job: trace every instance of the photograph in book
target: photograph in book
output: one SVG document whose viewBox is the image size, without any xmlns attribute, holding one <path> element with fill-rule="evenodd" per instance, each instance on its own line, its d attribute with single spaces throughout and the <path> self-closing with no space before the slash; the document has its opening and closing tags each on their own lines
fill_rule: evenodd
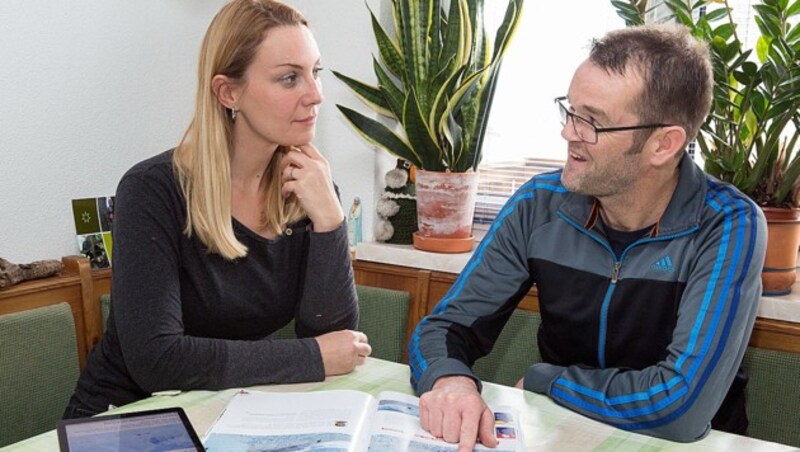
<svg viewBox="0 0 800 452">
<path fill-rule="evenodd" d="M 395 392 L 383 392 L 376 398 L 367 393 L 351 390 L 332 390 L 303 393 L 272 393 L 242 390 L 233 397 L 202 441 L 208 451 L 238 451 L 259 450 L 282 451 L 426 451 L 456 452 L 457 446 L 436 438 L 421 428 L 419 417 L 419 398 Z M 517 413 L 510 408 L 496 407 L 494 431 L 500 444 L 494 450 L 478 445 L 475 450 L 507 452 L 524 450 Z"/>
</svg>

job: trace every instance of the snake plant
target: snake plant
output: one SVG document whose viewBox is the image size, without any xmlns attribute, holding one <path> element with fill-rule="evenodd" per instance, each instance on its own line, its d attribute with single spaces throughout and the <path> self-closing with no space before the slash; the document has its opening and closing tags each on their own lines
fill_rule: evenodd
<svg viewBox="0 0 800 452">
<path fill-rule="evenodd" d="M 523 0 L 509 0 L 504 18 L 492 41 L 487 34 L 484 22 L 484 0 L 451 0 L 445 9 L 441 0 L 392 0 L 393 34 L 384 29 L 370 9 L 372 26 L 380 58 L 372 57 L 377 84 L 370 85 L 333 70 L 334 75 L 348 86 L 366 106 L 400 126 L 399 134 L 382 122 L 342 105 L 336 105 L 344 116 L 367 141 L 423 170 L 434 171 L 465 172 L 476 169 L 481 160 L 483 137 L 502 58 L 513 36 L 519 22 Z"/>
<path fill-rule="evenodd" d="M 728 0 L 665 0 L 677 21 L 690 28 L 693 34 L 710 44 L 715 80 L 712 109 L 701 129 L 697 142 L 704 158 L 706 172 L 734 185 L 760 205 L 767 207 L 800 207 L 800 101 L 800 24 L 797 19 L 800 9 L 800 0 L 762 0 L 753 6 L 760 35 L 754 49 L 746 49 L 740 38 Z M 612 0 L 617 12 L 630 25 L 644 23 L 644 16 L 648 8 L 646 0 Z M 715 4 L 719 7 L 703 15 L 696 14 L 699 9 Z"/>
</svg>

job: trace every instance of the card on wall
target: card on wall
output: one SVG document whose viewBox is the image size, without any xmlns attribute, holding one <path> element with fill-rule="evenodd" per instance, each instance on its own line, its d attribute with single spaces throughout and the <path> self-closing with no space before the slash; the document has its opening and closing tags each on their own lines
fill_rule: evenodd
<svg viewBox="0 0 800 452">
<path fill-rule="evenodd" d="M 79 252 L 89 258 L 92 268 L 105 268 L 111 266 L 113 245 L 111 232 L 113 223 L 114 197 L 85 198 L 71 200 Z"/>
</svg>

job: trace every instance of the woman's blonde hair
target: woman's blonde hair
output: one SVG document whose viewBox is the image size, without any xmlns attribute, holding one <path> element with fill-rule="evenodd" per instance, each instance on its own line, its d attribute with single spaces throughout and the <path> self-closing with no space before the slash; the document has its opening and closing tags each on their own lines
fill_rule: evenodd
<svg viewBox="0 0 800 452">
<path fill-rule="evenodd" d="M 281 26 L 308 26 L 306 19 L 293 8 L 274 0 L 233 0 L 220 10 L 210 24 L 202 44 L 198 72 L 198 84 L 194 116 L 173 156 L 173 167 L 186 202 L 187 218 L 184 232 L 188 237 L 194 232 L 209 251 L 231 260 L 247 255 L 247 247 L 236 239 L 232 225 L 230 157 L 232 153 L 232 141 L 233 119 L 227 114 L 227 110 L 218 100 L 212 88 L 212 80 L 215 75 L 222 74 L 234 80 L 243 80 L 260 44 L 270 29 Z M 284 199 L 280 189 L 280 160 L 289 149 L 279 146 L 265 171 L 264 198 L 262 226 L 280 235 L 285 225 L 301 219 L 305 214 L 295 197 Z"/>
</svg>

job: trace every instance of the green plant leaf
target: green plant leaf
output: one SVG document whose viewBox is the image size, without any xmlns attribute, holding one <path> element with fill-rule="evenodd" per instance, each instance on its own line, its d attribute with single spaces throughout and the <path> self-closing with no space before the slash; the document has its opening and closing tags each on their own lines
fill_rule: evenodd
<svg viewBox="0 0 800 452">
<path fill-rule="evenodd" d="M 446 135 L 449 136 L 450 142 L 452 143 L 453 155 L 461 155 L 464 151 L 464 135 L 463 130 L 451 111 L 447 116 L 448 120 L 447 121 L 448 126 L 446 129 Z M 453 166 L 453 171 L 459 171 L 459 169 Z"/>
<path fill-rule="evenodd" d="M 768 60 L 769 53 L 770 49 L 772 40 L 769 36 L 761 35 L 757 41 L 756 46 L 756 51 L 758 59 L 762 63 Z"/>
<path fill-rule="evenodd" d="M 459 83 L 466 69 L 467 68 L 461 67 L 448 78 L 442 85 L 435 97 L 434 104 L 427 122 L 434 126 L 440 123 L 447 110 L 449 100 Z"/>
<path fill-rule="evenodd" d="M 751 107 L 757 122 L 758 118 L 763 118 L 765 114 L 768 107 L 768 102 L 766 98 L 758 91 L 754 91 L 751 95 L 750 102 Z"/>
<path fill-rule="evenodd" d="M 680 0 L 665 0 L 665 2 L 672 10 L 675 15 L 676 19 L 682 24 L 687 26 L 691 29 L 694 24 L 692 17 L 692 14 L 690 10 L 684 2 Z"/>
<path fill-rule="evenodd" d="M 742 71 L 746 73 L 750 78 L 751 81 L 755 81 L 755 78 L 758 77 L 758 65 L 750 61 L 746 61 L 741 64 Z"/>
<path fill-rule="evenodd" d="M 710 44 L 713 50 L 719 54 L 722 55 L 726 53 L 728 47 L 728 43 L 726 39 L 720 36 L 714 36 Z"/>
<path fill-rule="evenodd" d="M 488 68 L 488 67 L 480 71 L 472 74 L 464 79 L 448 100 L 445 110 L 445 114 L 450 114 L 450 112 L 458 111 L 461 105 L 470 93 L 479 86 L 481 79 Z"/>
<path fill-rule="evenodd" d="M 405 93 L 398 87 L 376 59 L 373 57 L 373 68 L 379 82 L 379 86 L 389 108 L 393 114 L 393 118 L 397 120 L 402 116 L 403 106 L 405 97 Z"/>
<path fill-rule="evenodd" d="M 503 57 L 508 46 L 516 32 L 519 24 L 519 18 L 522 13 L 522 0 L 512 0 L 507 7 L 502 24 L 499 28 L 496 35 L 492 63 Z"/>
<path fill-rule="evenodd" d="M 444 43 L 439 58 L 439 66 L 444 73 L 452 73 L 454 66 L 462 66 L 464 59 L 464 48 L 461 42 L 463 35 L 463 25 L 461 21 L 461 14 L 460 10 L 463 6 L 462 2 L 452 0 L 450 4 L 448 16 L 450 22 L 446 22 Z"/>
<path fill-rule="evenodd" d="M 780 27 L 780 24 L 775 22 L 772 18 L 768 17 L 759 16 L 755 16 L 754 19 L 760 30 L 762 35 L 775 36 L 780 36 L 782 35 Z"/>
<path fill-rule="evenodd" d="M 403 78 L 407 76 L 404 66 L 403 58 L 401 53 L 394 41 L 390 38 L 378 21 L 370 9 L 371 20 L 373 31 L 381 59 L 388 69 L 398 78 Z"/>
<path fill-rule="evenodd" d="M 714 22 L 727 17 L 728 12 L 726 8 L 721 8 L 712 11 L 706 14 L 703 18 L 710 23 Z"/>
<path fill-rule="evenodd" d="M 722 38 L 726 41 L 733 36 L 734 27 L 729 23 L 725 23 L 713 29 L 712 33 L 714 36 L 718 36 Z"/>
<path fill-rule="evenodd" d="M 643 25 L 645 22 L 644 16 L 635 6 L 635 1 L 631 0 L 627 2 L 620 0 L 612 0 L 611 4 L 616 8 L 618 16 L 624 20 L 627 26 L 638 25 Z"/>
<path fill-rule="evenodd" d="M 402 120 L 410 145 L 420 157 L 422 162 L 421 168 L 428 170 L 441 171 L 445 169 L 443 162 L 445 156 L 436 139 L 430 126 L 426 123 L 426 119 L 422 115 L 421 108 L 417 98 L 416 92 L 412 89 L 406 98 Z"/>
<path fill-rule="evenodd" d="M 364 139 L 373 144 L 384 149 L 396 157 L 401 158 L 410 162 L 416 166 L 422 168 L 422 160 L 415 150 L 402 138 L 398 136 L 384 125 L 353 110 L 337 104 L 339 110 Z"/>
<path fill-rule="evenodd" d="M 409 82 L 409 91 L 425 85 L 425 81 L 428 70 L 428 62 L 425 57 L 426 46 L 427 28 L 425 24 L 420 1 L 400 1 L 396 3 L 399 7 L 399 14 L 403 26 L 402 35 L 403 41 L 401 47 L 406 65 L 405 67 Z"/>
<path fill-rule="evenodd" d="M 469 66 L 469 72 L 473 72 L 485 66 L 491 56 L 488 50 L 488 41 L 484 24 L 484 0 L 467 0 L 469 15 L 469 22 L 471 25 L 471 35 L 470 46 L 472 54 L 471 60 Z"/>
<path fill-rule="evenodd" d="M 769 0 L 762 0 L 762 4 L 753 4 L 752 7 L 757 12 L 760 17 L 769 21 L 779 21 L 780 17 L 779 7 L 775 2 L 771 4 Z"/>
<path fill-rule="evenodd" d="M 723 60 L 726 62 L 736 61 L 735 60 L 741 51 L 741 45 L 739 41 L 734 41 L 729 43 L 726 48 L 722 54 Z"/>
<path fill-rule="evenodd" d="M 496 82 L 502 60 L 498 60 L 493 68 L 492 68 L 486 84 L 481 93 L 479 93 L 480 97 L 478 114 L 476 120 L 476 125 L 474 134 L 472 138 L 472 142 L 469 147 L 474 150 L 472 158 L 471 167 L 473 171 L 477 171 L 478 165 L 482 159 L 482 151 L 484 138 L 484 134 L 487 128 L 489 115 L 496 86 Z"/>
<path fill-rule="evenodd" d="M 789 8 L 787 9 L 786 16 L 788 18 L 798 14 L 800 14 L 800 1 L 795 0 Z"/>
<path fill-rule="evenodd" d="M 684 16 L 692 17 L 692 10 L 689 5 L 685 2 L 681 0 L 666 0 L 665 2 L 670 8 L 673 12 L 678 13 Z"/>
<path fill-rule="evenodd" d="M 390 117 L 394 116 L 389 105 L 378 87 L 372 86 L 359 81 L 342 74 L 335 70 L 331 73 L 347 85 L 356 95 L 361 100 L 370 108 L 382 115 Z"/>
<path fill-rule="evenodd" d="M 800 44 L 800 22 L 799 22 L 793 26 L 787 34 L 785 38 L 788 44 L 792 46 L 796 51 L 800 51 L 797 46 Z M 797 4 L 800 4 L 799 0 Z"/>
<path fill-rule="evenodd" d="M 432 0 L 430 8 L 431 11 L 429 27 L 428 38 L 429 45 L 428 58 L 430 62 L 428 78 L 431 78 L 442 70 L 439 64 L 439 58 L 443 46 L 442 29 L 444 25 L 441 19 L 442 15 L 441 0 Z"/>
</svg>

